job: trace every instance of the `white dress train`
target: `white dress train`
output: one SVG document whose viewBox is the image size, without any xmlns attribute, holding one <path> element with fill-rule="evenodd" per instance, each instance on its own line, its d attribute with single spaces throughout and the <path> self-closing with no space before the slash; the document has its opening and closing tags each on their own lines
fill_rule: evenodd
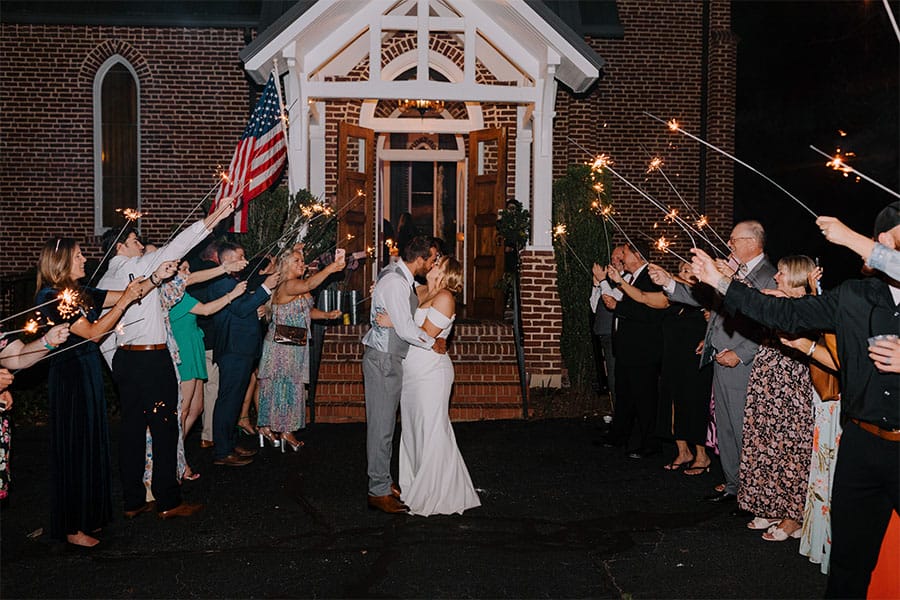
<svg viewBox="0 0 900 600">
<path fill-rule="evenodd" d="M 449 398 L 454 378 L 453 365 L 448 355 L 411 346 L 403 365 L 403 380 L 401 398 L 402 430 L 399 459 L 399 471 L 403 502 L 409 507 L 412 514 L 422 515 L 462 513 L 481 504 L 456 443 L 455 435 L 449 419 Z M 427 317 L 430 322 L 442 330 L 438 337 L 446 338 L 450 333 L 455 317 L 448 318 L 434 308 L 420 309 L 415 312 L 414 322 L 421 327 Z"/>
</svg>

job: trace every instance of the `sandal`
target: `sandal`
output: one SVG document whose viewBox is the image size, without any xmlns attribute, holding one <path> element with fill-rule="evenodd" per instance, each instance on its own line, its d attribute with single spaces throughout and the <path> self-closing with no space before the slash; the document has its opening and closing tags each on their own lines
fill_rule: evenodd
<svg viewBox="0 0 900 600">
<path fill-rule="evenodd" d="M 256 427 L 249 423 L 249 416 L 241 416 L 237 422 L 237 426 L 240 431 L 244 434 L 248 436 L 255 436 L 258 432 Z M 249 428 L 241 423 L 241 421 L 248 421 Z"/>
<path fill-rule="evenodd" d="M 710 472 L 710 462 L 706 465 L 702 466 L 698 466 L 694 461 L 688 468 L 684 469 L 683 473 L 688 476 L 698 476 Z"/>
<path fill-rule="evenodd" d="M 773 526 L 777 525 L 782 521 L 779 519 L 768 519 L 760 517 L 755 517 L 753 520 L 747 523 L 747 528 L 753 530 L 769 530 Z"/>
<path fill-rule="evenodd" d="M 772 541 L 783 542 L 790 538 L 796 539 L 802 537 L 802 527 L 799 527 L 790 533 L 785 532 L 785 530 L 775 525 L 773 525 L 761 536 L 764 541 Z"/>
</svg>

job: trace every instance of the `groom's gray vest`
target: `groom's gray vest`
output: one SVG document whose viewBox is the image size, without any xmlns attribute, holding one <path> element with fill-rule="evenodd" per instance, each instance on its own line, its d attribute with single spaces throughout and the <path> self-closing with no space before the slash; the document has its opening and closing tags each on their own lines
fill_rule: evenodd
<svg viewBox="0 0 900 600">
<path fill-rule="evenodd" d="M 378 310 L 386 307 L 376 305 L 373 301 L 370 311 L 370 329 L 363 338 L 363 344 L 379 351 L 405 358 L 409 348 L 409 343 L 399 337 L 393 327 L 387 328 L 381 327 L 376 323 L 375 318 Z M 377 278 L 379 282 L 388 274 L 394 273 L 405 281 L 405 276 L 401 268 L 395 264 L 382 269 Z M 409 297 L 410 313 L 414 314 L 418 306 L 418 300 L 413 284 L 409 289 Z"/>
</svg>

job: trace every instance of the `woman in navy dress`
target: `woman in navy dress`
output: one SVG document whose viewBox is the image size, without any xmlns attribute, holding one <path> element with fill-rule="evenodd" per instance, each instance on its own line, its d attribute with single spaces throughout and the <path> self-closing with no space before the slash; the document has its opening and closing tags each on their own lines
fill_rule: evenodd
<svg viewBox="0 0 900 600">
<path fill-rule="evenodd" d="M 50 466 L 51 486 L 51 537 L 77 546 L 92 547 L 100 542 L 93 535 L 109 521 L 112 513 L 109 437 L 99 344 L 104 334 L 115 327 L 127 306 L 151 288 L 153 279 L 169 276 L 174 269 L 174 263 L 167 263 L 148 280 L 137 278 L 123 291 L 106 291 L 77 285 L 77 281 L 85 276 L 85 259 L 78 244 L 72 238 L 54 238 L 46 243 L 39 257 L 36 305 L 63 297 L 64 290 L 72 300 L 55 302 L 39 309 L 43 317 L 55 323 L 69 322 L 71 335 L 49 359 L 48 389 L 51 436 Z M 103 308 L 111 309 L 101 317 Z"/>
</svg>

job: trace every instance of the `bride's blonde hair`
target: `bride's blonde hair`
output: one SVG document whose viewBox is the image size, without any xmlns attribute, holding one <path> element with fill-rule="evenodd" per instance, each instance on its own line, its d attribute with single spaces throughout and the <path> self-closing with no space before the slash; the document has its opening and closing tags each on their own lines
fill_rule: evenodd
<svg viewBox="0 0 900 600">
<path fill-rule="evenodd" d="M 448 256 L 441 259 L 439 266 L 444 270 L 444 287 L 454 294 L 461 292 L 463 288 L 463 272 L 461 264 L 453 257 Z"/>
</svg>

